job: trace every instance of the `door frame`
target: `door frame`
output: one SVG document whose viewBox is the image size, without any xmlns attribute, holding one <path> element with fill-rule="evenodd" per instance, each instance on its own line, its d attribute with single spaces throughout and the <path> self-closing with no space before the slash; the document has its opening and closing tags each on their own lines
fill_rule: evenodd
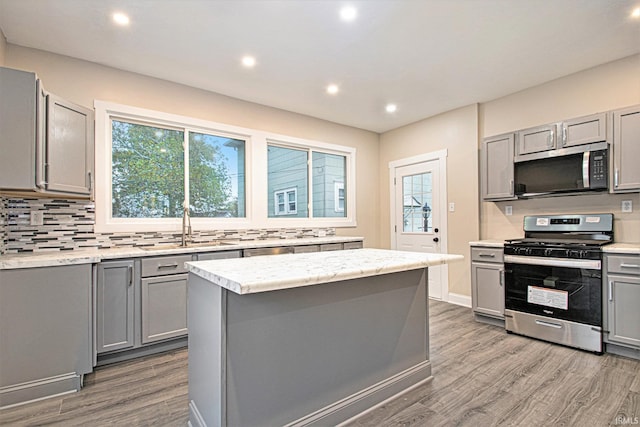
<svg viewBox="0 0 640 427">
<path fill-rule="evenodd" d="M 439 168 L 439 193 L 440 221 L 439 228 L 444 231 L 440 236 L 440 247 L 441 253 L 447 253 L 448 249 L 447 187 L 447 161 L 448 149 L 444 149 L 388 162 L 389 174 L 390 208 L 390 243 L 391 249 L 396 249 L 396 231 L 395 227 L 396 223 L 395 188 L 396 169 L 401 167 L 413 165 L 437 160 Z M 448 269 L 447 264 L 441 264 L 441 273 L 442 301 L 449 301 L 449 292 Z"/>
</svg>

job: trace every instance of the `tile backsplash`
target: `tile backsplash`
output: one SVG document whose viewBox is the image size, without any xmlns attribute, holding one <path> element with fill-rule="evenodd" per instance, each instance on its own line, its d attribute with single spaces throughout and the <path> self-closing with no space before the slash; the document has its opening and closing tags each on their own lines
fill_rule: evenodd
<svg viewBox="0 0 640 427">
<path fill-rule="evenodd" d="M 101 248 L 144 246 L 179 243 L 181 239 L 181 233 L 151 232 L 125 233 L 94 233 L 95 215 L 95 207 L 93 203 L 85 200 L 26 198 L 17 198 L 0 196 L 0 254 L 9 254 L 25 252 L 37 252 Z M 335 228 L 302 228 L 292 229 L 281 229 L 218 230 L 204 231 L 193 231 L 194 242 L 205 242 L 218 239 L 243 239 L 250 240 L 272 238 L 285 238 L 316 237 L 320 235 L 335 235 Z M 43 215 L 43 225 L 32 226 L 30 216 L 32 211 L 41 211 Z"/>
</svg>

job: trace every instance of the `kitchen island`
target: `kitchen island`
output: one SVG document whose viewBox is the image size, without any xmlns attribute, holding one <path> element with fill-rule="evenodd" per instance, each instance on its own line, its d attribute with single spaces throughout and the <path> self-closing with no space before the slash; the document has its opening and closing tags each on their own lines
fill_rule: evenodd
<svg viewBox="0 0 640 427">
<path fill-rule="evenodd" d="M 281 255 L 187 263 L 190 271 L 188 295 L 189 351 L 189 390 L 190 426 L 335 425 L 354 417 L 381 403 L 432 379 L 429 355 L 427 288 L 427 267 L 464 259 L 459 255 L 441 255 L 373 249 L 359 249 L 337 252 Z"/>
</svg>

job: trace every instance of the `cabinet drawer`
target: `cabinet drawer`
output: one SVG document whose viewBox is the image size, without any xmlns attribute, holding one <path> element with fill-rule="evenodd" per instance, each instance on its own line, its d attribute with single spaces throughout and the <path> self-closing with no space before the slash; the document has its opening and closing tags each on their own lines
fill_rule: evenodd
<svg viewBox="0 0 640 427">
<path fill-rule="evenodd" d="M 489 262 L 502 263 L 504 250 L 501 248 L 491 248 L 471 247 L 471 255 L 472 261 Z"/>
<path fill-rule="evenodd" d="M 306 253 L 319 252 L 320 250 L 320 246 L 318 245 L 307 245 L 303 246 L 297 246 L 293 247 L 294 253 Z"/>
<path fill-rule="evenodd" d="M 191 255 L 181 255 L 177 256 L 168 256 L 147 258 L 143 258 L 141 262 L 141 277 L 148 277 L 180 273 L 186 273 L 189 271 L 185 266 L 185 262 L 189 262 L 193 259 Z"/>
<path fill-rule="evenodd" d="M 197 255 L 197 260 L 199 261 L 214 260 L 239 258 L 243 256 L 241 250 L 235 250 L 233 251 L 223 251 L 219 252 L 201 253 Z"/>
<path fill-rule="evenodd" d="M 607 256 L 607 273 L 618 273 L 640 275 L 640 256 Z"/>
<path fill-rule="evenodd" d="M 324 244 L 320 245 L 320 250 L 324 252 L 325 251 L 333 251 L 342 250 L 343 248 L 343 244 L 341 243 L 333 243 L 331 244 Z"/>
<path fill-rule="evenodd" d="M 361 241 L 357 241 L 359 242 L 346 242 L 343 244 L 343 248 L 344 250 L 353 249 L 359 249 L 363 248 L 363 242 Z"/>
</svg>

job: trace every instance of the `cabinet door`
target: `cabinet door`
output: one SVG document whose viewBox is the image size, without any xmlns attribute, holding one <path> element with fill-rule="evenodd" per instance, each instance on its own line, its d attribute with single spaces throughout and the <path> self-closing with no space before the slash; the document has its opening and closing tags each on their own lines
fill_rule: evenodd
<svg viewBox="0 0 640 427">
<path fill-rule="evenodd" d="M 640 159 L 640 105 L 630 108 L 619 110 L 613 112 L 613 157 L 614 161 L 613 174 L 613 192 L 620 191 L 640 190 L 640 168 L 638 165 L 638 159 Z"/>
<path fill-rule="evenodd" d="M 508 134 L 484 139 L 481 155 L 481 174 L 482 194 L 483 200 L 508 200 L 514 198 L 514 187 L 513 183 L 514 175 L 514 134 Z"/>
<path fill-rule="evenodd" d="M 503 264 L 479 263 L 472 263 L 472 307 L 475 312 L 499 318 L 504 318 L 504 273 Z"/>
<path fill-rule="evenodd" d="M 556 140 L 557 134 L 556 130 L 557 126 L 554 124 L 548 125 L 540 126 L 523 130 L 517 133 L 517 155 L 521 155 L 545 151 L 556 148 Z"/>
<path fill-rule="evenodd" d="M 0 407 L 26 400 L 39 398 L 52 393 L 66 391 L 55 386 L 65 382 L 64 378 L 71 373 L 84 374 L 92 371 L 92 342 L 91 299 L 92 268 L 90 264 L 5 270 L 0 270 Z M 39 390 L 45 393 L 39 395 Z"/>
<path fill-rule="evenodd" d="M 96 345 L 98 353 L 134 347 L 134 307 L 133 260 L 127 261 L 110 261 L 100 263 L 98 267 L 96 321 Z"/>
<path fill-rule="evenodd" d="M 39 122 L 38 113 L 39 101 L 36 75 L 32 73 L 0 67 L 0 189 L 33 190 L 35 186 L 36 144 L 38 137 L 37 131 Z"/>
<path fill-rule="evenodd" d="M 52 94 L 47 94 L 47 127 L 45 171 L 46 183 L 46 189 L 50 191 L 89 195 L 91 194 L 93 163 L 93 111 L 66 101 Z"/>
<path fill-rule="evenodd" d="M 608 342 L 616 342 L 640 348 L 640 277 L 636 276 L 608 275 L 608 311 L 607 316 L 608 338 Z"/>
<path fill-rule="evenodd" d="M 567 147 L 599 142 L 606 140 L 606 113 L 599 113 L 566 121 L 562 123 L 561 147 Z"/>
<path fill-rule="evenodd" d="M 186 335 L 187 331 L 187 287 L 188 273 L 142 279 L 142 340 L 143 344 Z"/>
</svg>

